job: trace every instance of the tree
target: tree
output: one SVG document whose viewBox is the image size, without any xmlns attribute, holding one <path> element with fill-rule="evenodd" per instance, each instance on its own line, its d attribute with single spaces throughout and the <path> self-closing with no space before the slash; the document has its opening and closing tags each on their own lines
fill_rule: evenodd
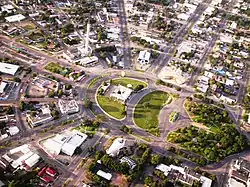
<svg viewBox="0 0 250 187">
<path fill-rule="evenodd" d="M 8 106 L 6 110 L 6 112 L 8 115 L 13 114 L 14 114 L 14 111 L 12 106 Z"/>
<path fill-rule="evenodd" d="M 143 89 L 145 87 L 142 85 L 137 85 L 135 89 L 133 90 L 136 92 L 137 92 Z"/>
<path fill-rule="evenodd" d="M 160 164 L 162 159 L 160 155 L 156 154 L 152 154 L 151 157 L 151 164 L 156 165 Z"/>
<path fill-rule="evenodd" d="M 17 82 L 21 82 L 21 79 L 17 77 L 15 77 L 14 76 L 13 81 Z"/>
<path fill-rule="evenodd" d="M 63 91 L 61 89 L 59 90 L 58 91 L 58 95 L 57 93 L 58 97 L 61 97 L 63 95 Z"/>
<path fill-rule="evenodd" d="M 53 98 L 55 96 L 55 92 L 53 90 L 49 92 L 48 97 Z"/>
</svg>

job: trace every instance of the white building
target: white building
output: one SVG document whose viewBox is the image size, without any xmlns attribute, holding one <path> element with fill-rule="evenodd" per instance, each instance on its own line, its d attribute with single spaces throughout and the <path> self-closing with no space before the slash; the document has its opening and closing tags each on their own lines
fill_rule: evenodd
<svg viewBox="0 0 250 187">
<path fill-rule="evenodd" d="M 15 65 L 6 63 L 1 63 L 0 61 L 0 72 L 7 74 L 14 75 L 15 75 L 15 74 L 19 68 L 20 66 L 19 65 Z"/>
<path fill-rule="evenodd" d="M 220 100 L 226 103 L 230 104 L 234 104 L 236 101 L 237 100 L 223 95 L 221 95 Z"/>
<path fill-rule="evenodd" d="M 174 171 L 178 172 L 184 176 L 185 176 L 184 179 L 187 179 L 189 177 L 190 179 L 200 181 L 202 183 L 202 187 L 211 187 L 212 183 L 212 180 L 197 173 L 194 174 L 196 175 L 193 175 L 186 171 L 187 168 L 185 167 L 181 167 L 173 165 L 167 166 L 169 165 L 161 164 L 157 166 L 156 169 L 162 171 L 166 177 L 169 173 L 173 171 L 176 172 Z M 181 181 L 183 180 L 182 178 L 178 178 L 179 176 L 180 175 L 175 175 L 177 176 L 177 180 L 184 182 L 187 182 L 185 181 Z"/>
<path fill-rule="evenodd" d="M 7 83 L 3 81 L 1 81 L 0 84 L 0 94 L 3 94 L 5 91 L 5 89 L 7 85 Z"/>
<path fill-rule="evenodd" d="M 1 6 L 1 12 L 7 11 L 5 12 L 10 13 L 11 13 L 13 9 L 15 12 L 15 9 L 13 5 L 9 4 Z"/>
<path fill-rule="evenodd" d="M 40 125 L 41 125 L 52 120 L 53 120 L 49 106 L 50 105 L 44 104 L 46 105 L 42 105 L 40 109 L 35 115 L 27 114 L 26 116 L 28 121 L 32 127 L 34 127 Z"/>
<path fill-rule="evenodd" d="M 146 51 L 140 51 L 139 55 L 137 59 L 137 60 L 141 65 L 145 65 L 150 63 L 150 59 L 151 53 L 150 53 L 145 50 Z"/>
<path fill-rule="evenodd" d="M 229 183 L 228 186 L 231 187 L 246 187 L 246 185 L 241 182 L 238 181 L 233 178 L 230 178 L 228 182 Z"/>
<path fill-rule="evenodd" d="M 111 173 L 107 173 L 101 170 L 98 170 L 98 172 L 96 174 L 101 177 L 109 181 L 111 180 L 112 176 L 112 174 Z"/>
<path fill-rule="evenodd" d="M 115 156 L 119 154 L 120 148 L 121 150 L 124 146 L 125 148 L 126 140 L 122 138 L 118 138 L 116 139 L 115 139 L 111 146 L 110 145 L 109 149 L 106 150 L 106 153 L 111 156 Z"/>
<path fill-rule="evenodd" d="M 65 100 L 61 100 L 61 98 L 58 102 L 58 105 L 60 110 L 62 114 L 70 114 L 79 112 L 79 107 L 76 101 L 74 100 L 67 101 Z"/>
<path fill-rule="evenodd" d="M 121 101 L 126 102 L 126 101 L 129 97 L 133 91 L 132 89 L 119 85 L 118 86 L 114 86 L 113 89 L 112 94 L 111 92 L 110 97 L 112 97 L 116 98 L 116 99 Z"/>
<path fill-rule="evenodd" d="M 34 152 L 30 149 L 29 145 L 25 144 L 23 145 L 10 150 L 8 154 L 4 155 L 3 158 L 11 163 L 11 166 L 15 169 L 17 169 L 19 167 L 21 169 L 29 170 L 30 169 L 38 163 L 40 159 L 40 156 Z M 18 159 L 13 159 L 10 157 L 16 158 Z M 8 156 L 9 155 L 11 156 Z"/>
<path fill-rule="evenodd" d="M 81 146 L 82 143 L 87 139 L 87 135 L 75 130 L 74 130 L 64 134 L 58 134 L 55 136 L 44 141 L 44 142 L 42 145 L 47 152 L 52 155 L 55 156 L 59 155 L 61 152 L 69 156 L 72 156 L 74 153 L 77 147 Z"/>
<path fill-rule="evenodd" d="M 9 23 L 15 22 L 19 22 L 25 19 L 25 15 L 24 17 L 22 14 L 18 14 L 16 15 L 5 17 L 6 21 L 11 22 Z"/>
</svg>

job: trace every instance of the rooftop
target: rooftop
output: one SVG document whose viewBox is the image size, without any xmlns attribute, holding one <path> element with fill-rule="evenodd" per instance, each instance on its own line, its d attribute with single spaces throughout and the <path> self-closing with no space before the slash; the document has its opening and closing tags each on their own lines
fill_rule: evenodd
<svg viewBox="0 0 250 187">
<path fill-rule="evenodd" d="M 16 65 L 5 63 L 0 62 L 0 72 L 12 75 L 16 75 L 15 74 L 19 68 L 21 66 L 17 65 Z"/>
</svg>

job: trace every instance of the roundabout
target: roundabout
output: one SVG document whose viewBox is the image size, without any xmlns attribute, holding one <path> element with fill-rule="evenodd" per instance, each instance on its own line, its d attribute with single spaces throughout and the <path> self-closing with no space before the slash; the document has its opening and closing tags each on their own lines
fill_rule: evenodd
<svg viewBox="0 0 250 187">
<path fill-rule="evenodd" d="M 167 107 L 172 101 L 174 99 L 173 95 L 176 95 L 177 91 L 165 87 L 159 86 L 155 84 L 157 78 L 143 73 L 140 75 L 131 73 L 127 73 L 126 77 L 121 77 L 119 72 L 113 72 L 106 76 L 100 76 L 97 78 L 93 77 L 92 80 L 95 80 L 95 84 L 90 80 L 91 87 L 86 91 L 92 103 L 90 110 L 93 116 L 101 115 L 105 115 L 109 118 L 109 122 L 117 126 L 118 128 L 123 125 L 127 125 L 134 129 L 139 134 L 143 136 L 156 137 L 163 136 L 160 124 L 162 117 L 159 115 L 163 108 Z M 127 90 L 128 94 L 125 94 Z M 126 95 L 126 97 L 122 96 Z"/>
</svg>

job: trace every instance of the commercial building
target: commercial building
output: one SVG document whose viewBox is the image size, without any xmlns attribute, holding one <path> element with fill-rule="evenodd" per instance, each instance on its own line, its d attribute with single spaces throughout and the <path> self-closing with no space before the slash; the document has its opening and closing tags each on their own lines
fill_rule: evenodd
<svg viewBox="0 0 250 187">
<path fill-rule="evenodd" d="M 42 105 L 40 109 L 36 111 L 35 115 L 34 113 L 30 114 L 27 114 L 26 117 L 29 123 L 32 127 L 37 127 L 35 126 L 41 125 L 50 121 L 53 120 L 49 106 L 50 105 L 44 104 L 46 105 Z"/>
<path fill-rule="evenodd" d="M 111 97 L 117 98 L 116 99 L 121 101 L 126 102 L 126 101 L 130 96 L 133 91 L 132 89 L 125 87 L 121 85 L 117 85 L 119 86 L 113 86 L 112 89 L 110 96 Z"/>
<path fill-rule="evenodd" d="M 167 177 L 173 181 L 178 181 L 187 185 L 193 186 L 191 185 L 193 185 L 195 181 L 199 181 L 202 185 L 200 186 L 205 187 L 211 187 L 212 183 L 212 180 L 197 173 L 192 170 L 191 170 L 186 167 L 181 167 L 173 165 L 167 166 L 169 165 L 161 164 L 157 166 L 156 169 L 162 171 L 166 177 Z"/>
<path fill-rule="evenodd" d="M 87 139 L 87 135 L 75 130 L 62 134 L 58 134 L 53 137 L 46 140 L 44 142 L 42 145 L 44 147 L 45 151 L 54 156 L 56 156 L 60 154 L 61 153 L 63 153 L 69 156 L 72 156 L 74 153 L 77 147 L 80 147 L 83 142 Z"/>
<path fill-rule="evenodd" d="M 25 144 L 23 145 L 10 150 L 7 154 L 3 155 L 1 159 L 1 163 L 6 163 L 6 162 L 10 164 L 10 166 L 14 169 L 19 169 L 17 168 L 28 170 L 32 169 L 40 160 L 41 159 L 39 155 L 30 149 L 29 145 Z M 8 164 L 4 164 L 6 165 Z"/>
<path fill-rule="evenodd" d="M 141 65 L 145 65 L 150 63 L 150 59 L 151 53 L 150 53 L 146 51 L 140 51 L 139 55 L 137 59 L 137 60 Z"/>
<path fill-rule="evenodd" d="M 61 98 L 58 102 L 58 105 L 60 110 L 62 114 L 70 114 L 79 112 L 79 107 L 76 101 L 74 100 L 67 101 L 65 100 L 61 100 Z"/>
<path fill-rule="evenodd" d="M 18 14 L 16 15 L 5 17 L 6 21 L 11 22 L 9 23 L 15 22 L 19 22 L 25 19 L 25 15 L 24 17 L 22 14 Z"/>
<path fill-rule="evenodd" d="M 14 75 L 15 75 L 15 74 L 19 68 L 21 66 L 17 65 L 16 65 L 5 63 L 0 62 L 0 72 L 7 74 Z"/>
</svg>

